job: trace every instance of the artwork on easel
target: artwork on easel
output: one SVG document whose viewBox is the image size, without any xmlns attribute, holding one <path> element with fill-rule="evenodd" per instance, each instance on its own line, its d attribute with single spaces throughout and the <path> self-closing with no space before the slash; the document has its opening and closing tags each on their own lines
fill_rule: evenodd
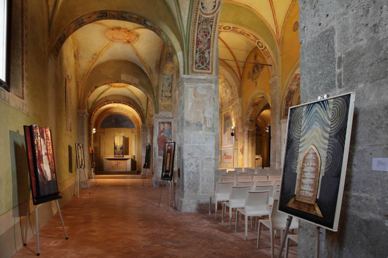
<svg viewBox="0 0 388 258">
<path fill-rule="evenodd" d="M 162 180 L 166 180 L 171 181 L 173 178 L 174 163 L 175 149 L 175 142 L 166 142 L 165 145 L 163 155 L 162 171 L 161 178 Z"/>
<path fill-rule="evenodd" d="M 84 149 L 83 144 L 79 143 L 76 143 L 75 147 L 76 149 L 76 165 L 77 169 L 84 169 L 85 167 L 85 162 Z"/>
<path fill-rule="evenodd" d="M 58 189 L 53 146 L 51 132 L 49 128 L 45 128 L 34 125 L 29 126 L 24 126 L 26 144 L 30 179 L 30 185 L 32 192 L 32 196 L 34 205 L 61 198 Z"/>
<path fill-rule="evenodd" d="M 345 179 L 354 107 L 354 94 L 350 93 L 297 106 L 291 107 L 289 111 L 287 136 L 281 190 L 279 202 L 279 210 L 330 230 L 337 231 Z"/>
<path fill-rule="evenodd" d="M 68 145 L 68 169 L 71 174 L 73 171 L 73 155 L 72 146 L 70 145 Z"/>
<path fill-rule="evenodd" d="M 151 145 L 149 144 L 146 145 L 145 159 L 144 163 L 143 168 L 148 169 L 150 168 L 151 162 Z"/>
</svg>

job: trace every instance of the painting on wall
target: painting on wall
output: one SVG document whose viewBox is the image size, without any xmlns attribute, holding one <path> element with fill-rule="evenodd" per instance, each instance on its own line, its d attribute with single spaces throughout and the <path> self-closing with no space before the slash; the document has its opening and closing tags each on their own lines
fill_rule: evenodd
<svg viewBox="0 0 388 258">
<path fill-rule="evenodd" d="M 160 99 L 161 103 L 171 103 L 172 99 L 172 95 L 173 79 L 173 75 L 171 74 L 163 74 L 162 77 L 162 82 L 161 93 Z"/>
<path fill-rule="evenodd" d="M 157 143 L 158 147 L 158 156 L 160 157 L 164 156 L 163 155 L 164 148 L 166 143 L 172 140 L 172 122 L 170 121 L 164 121 L 158 123 Z"/>
<path fill-rule="evenodd" d="M 233 138 L 231 135 L 232 128 L 233 126 L 232 117 L 230 112 L 225 112 L 222 118 L 223 124 L 222 129 L 223 127 L 222 134 L 222 146 L 229 146 L 233 144 Z"/>
<path fill-rule="evenodd" d="M 346 172 L 354 105 L 354 94 L 351 93 L 309 103 L 290 108 L 282 181 L 279 203 L 279 210 L 330 230 L 337 231 Z"/>
<path fill-rule="evenodd" d="M 233 161 L 233 148 L 226 148 L 221 150 L 221 159 L 222 163 L 231 163 L 232 165 Z"/>
<path fill-rule="evenodd" d="M 283 117 L 286 118 L 287 118 L 289 109 L 291 106 L 296 105 L 300 103 L 300 73 L 296 73 L 293 77 L 288 87 L 287 93 L 284 99 L 284 104 Z"/>
<path fill-rule="evenodd" d="M 85 160 L 84 149 L 83 144 L 80 143 L 76 143 L 75 147 L 76 149 L 76 165 L 77 169 L 81 169 L 85 168 Z"/>
<path fill-rule="evenodd" d="M 116 135 L 114 138 L 114 156 L 117 157 L 122 157 L 129 154 L 129 137 L 126 137 L 122 135 Z"/>
<path fill-rule="evenodd" d="M 73 162 L 72 147 L 71 145 L 68 145 L 68 170 L 71 174 L 73 171 Z"/>
<path fill-rule="evenodd" d="M 49 128 L 45 128 L 34 125 L 24 126 L 25 139 L 27 152 L 28 164 L 30 179 L 30 185 L 32 193 L 33 203 L 36 205 L 48 201 L 60 198 L 57 181 L 54 153 L 51 132 Z"/>
<path fill-rule="evenodd" d="M 175 147 L 175 142 L 166 142 L 165 145 L 163 153 L 163 157 L 162 170 L 161 179 L 163 180 L 167 180 L 171 181 L 173 178 L 174 165 Z"/>
</svg>

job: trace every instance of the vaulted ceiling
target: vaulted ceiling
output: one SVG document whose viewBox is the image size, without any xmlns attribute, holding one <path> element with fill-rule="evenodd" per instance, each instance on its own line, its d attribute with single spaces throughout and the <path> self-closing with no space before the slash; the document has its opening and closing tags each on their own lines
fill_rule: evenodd
<svg viewBox="0 0 388 258">
<path fill-rule="evenodd" d="M 101 20 L 85 25 L 72 34 L 71 39 L 77 51 L 78 59 L 78 77 L 85 80 L 93 68 L 100 64 L 110 60 L 125 60 L 133 63 L 140 67 L 148 76 L 153 84 L 156 84 L 158 78 L 160 57 L 163 46 L 163 42 L 157 34 L 149 29 L 137 24 L 129 22 L 116 20 Z"/>
</svg>

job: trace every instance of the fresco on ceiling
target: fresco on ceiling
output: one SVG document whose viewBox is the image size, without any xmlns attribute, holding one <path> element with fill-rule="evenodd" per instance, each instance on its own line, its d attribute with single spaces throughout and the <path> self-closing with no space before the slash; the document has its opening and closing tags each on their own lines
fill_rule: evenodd
<svg viewBox="0 0 388 258">
<path fill-rule="evenodd" d="M 149 22 L 149 21 L 142 17 L 134 14 L 123 11 L 105 10 L 101 10 L 93 12 L 84 15 L 76 19 L 67 27 L 63 31 L 59 36 L 56 41 L 54 48 L 56 55 L 59 53 L 63 44 L 70 35 L 83 26 L 90 23 L 101 20 L 119 20 L 131 22 L 136 23 L 145 27 L 153 31 L 158 35 L 165 41 L 168 41 L 168 39 L 161 30 Z"/>
</svg>

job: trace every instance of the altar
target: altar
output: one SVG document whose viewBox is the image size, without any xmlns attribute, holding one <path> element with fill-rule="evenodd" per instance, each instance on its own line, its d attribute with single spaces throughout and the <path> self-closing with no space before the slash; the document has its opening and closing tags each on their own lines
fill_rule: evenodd
<svg viewBox="0 0 388 258">
<path fill-rule="evenodd" d="M 108 156 L 104 157 L 103 162 L 104 171 L 109 172 L 128 172 L 132 170 L 136 170 L 136 161 L 129 156 L 130 155 L 127 155 L 123 156 Z"/>
</svg>

